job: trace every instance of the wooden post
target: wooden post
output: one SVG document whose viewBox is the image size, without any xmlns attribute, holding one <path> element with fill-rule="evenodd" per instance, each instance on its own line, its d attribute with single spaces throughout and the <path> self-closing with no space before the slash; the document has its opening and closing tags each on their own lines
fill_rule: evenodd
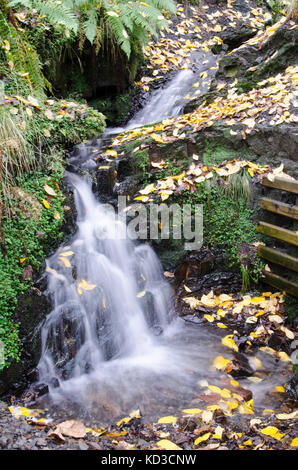
<svg viewBox="0 0 298 470">
<path fill-rule="evenodd" d="M 291 205 L 280 202 L 281 201 L 272 200 L 268 198 L 261 198 L 260 203 L 260 207 L 265 210 L 278 214 L 282 215 L 298 220 L 298 206 L 296 205 Z"/>
<path fill-rule="evenodd" d="M 264 222 L 259 222 L 257 229 L 258 232 L 263 234 L 292 244 L 296 246 L 298 246 L 298 233 Z"/>
<path fill-rule="evenodd" d="M 263 270 L 263 273 L 265 277 L 265 282 L 274 287 L 283 291 L 283 290 L 292 295 L 298 298 L 298 284 L 294 282 L 288 280 L 284 278 L 265 270 Z"/>
<path fill-rule="evenodd" d="M 298 181 L 294 179 L 286 178 L 278 176 L 272 176 L 272 178 L 268 179 L 268 177 L 264 177 L 262 183 L 264 185 L 268 187 L 287 191 L 297 194 L 298 194 Z"/>
<path fill-rule="evenodd" d="M 279 251 L 275 249 L 267 247 L 263 245 L 259 245 L 258 248 L 258 252 L 259 256 L 275 264 L 285 267 L 294 271 L 298 272 L 298 259 L 285 253 Z"/>
</svg>

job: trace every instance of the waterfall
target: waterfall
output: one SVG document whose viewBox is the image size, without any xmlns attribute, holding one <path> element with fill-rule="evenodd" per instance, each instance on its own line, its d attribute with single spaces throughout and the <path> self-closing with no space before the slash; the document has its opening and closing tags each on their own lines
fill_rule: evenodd
<svg viewBox="0 0 298 470">
<path fill-rule="evenodd" d="M 53 310 L 47 318 L 42 330 L 42 354 L 39 366 L 42 381 L 55 377 L 62 381 L 96 370 L 103 362 L 116 357 L 131 356 L 151 350 L 154 344 L 153 328 L 158 326 L 163 329 L 169 324 L 170 300 L 169 287 L 162 277 L 160 264 L 154 252 L 149 245 L 136 246 L 128 237 L 126 226 L 117 218 L 115 219 L 106 206 L 96 201 L 89 182 L 73 174 L 68 174 L 69 178 L 75 189 L 75 197 L 78 216 L 77 223 L 78 227 L 77 234 L 69 245 L 59 249 L 47 262 L 47 269 L 49 280 L 49 288 L 53 301 Z"/>
<path fill-rule="evenodd" d="M 152 398 L 157 403 L 166 401 L 168 407 L 179 398 L 185 401 L 197 386 L 198 375 L 209 367 L 210 359 L 209 345 L 212 341 L 212 335 L 201 332 L 199 344 L 196 328 L 190 327 L 172 313 L 171 289 L 163 275 L 161 264 L 149 244 L 138 244 L 129 238 L 126 225 L 105 205 L 96 200 L 89 179 L 69 172 L 67 177 L 74 190 L 77 213 L 77 232 L 69 243 L 60 247 L 47 261 L 48 291 L 52 300 L 52 310 L 42 325 L 42 351 L 38 367 L 40 381 L 48 385 L 50 400 L 60 404 L 65 399 L 78 404 L 81 410 L 92 409 L 92 414 L 106 419 L 134 408 L 140 403 L 152 410 Z M 153 93 L 147 105 L 127 124 L 126 129 L 163 119 L 178 114 L 183 109 L 185 92 L 191 89 L 198 76 L 190 70 L 183 70 L 163 89 Z M 69 161 L 77 166 L 92 167 L 94 144 L 79 145 Z M 209 67 L 213 64 L 214 56 L 209 52 Z M 107 134 L 122 131 L 118 129 L 108 129 Z"/>
</svg>

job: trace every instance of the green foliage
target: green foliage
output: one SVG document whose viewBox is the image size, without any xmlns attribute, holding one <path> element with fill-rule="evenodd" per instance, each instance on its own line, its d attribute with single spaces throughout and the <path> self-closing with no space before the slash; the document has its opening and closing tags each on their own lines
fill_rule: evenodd
<svg viewBox="0 0 298 470">
<path fill-rule="evenodd" d="M 2 192 L 6 198 L 8 188 L 15 184 L 15 177 L 29 171 L 35 163 L 34 150 L 33 144 L 29 136 L 27 122 L 30 120 L 22 108 L 21 112 L 17 120 L 5 106 L 0 109 L 0 153 L 1 157 L 0 166 L 0 197 Z"/>
<path fill-rule="evenodd" d="M 18 296 L 29 288 L 32 282 L 23 278 L 23 269 L 29 265 L 36 270 L 40 267 L 47 253 L 52 240 L 58 241 L 62 235 L 60 230 L 63 217 L 63 196 L 44 173 L 38 172 L 33 172 L 16 178 L 16 184 L 20 192 L 12 192 L 10 200 L 10 207 L 13 212 L 11 216 L 5 215 L 2 220 L 2 230 L 5 241 L 5 254 L 0 250 L 0 340 L 4 343 L 5 359 L 5 366 L 10 358 L 18 359 L 20 354 L 20 343 L 18 337 L 18 325 L 12 321 L 12 316 L 17 303 Z M 58 195 L 52 200 L 49 210 L 45 208 L 41 203 L 45 195 L 43 184 L 51 185 Z M 50 170 L 51 179 L 59 181 L 63 172 L 62 164 L 56 159 Z M 37 237 L 38 232 L 43 234 L 42 238 Z M 22 258 L 29 258 L 21 263 Z"/>
<path fill-rule="evenodd" d="M 177 196 L 175 202 L 186 204 L 203 204 L 204 244 L 213 249 L 220 249 L 224 259 L 224 263 L 229 267 L 240 271 L 243 283 L 243 291 L 247 290 L 251 283 L 257 283 L 261 276 L 264 265 L 261 259 L 257 256 L 256 251 L 250 244 L 259 241 L 260 237 L 256 231 L 256 225 L 253 219 L 253 211 L 250 207 L 250 191 L 247 185 L 247 175 L 243 174 L 241 180 L 238 176 L 237 182 L 233 177 L 225 187 L 215 180 L 202 182 L 198 187 L 197 191 L 192 193 L 185 190 L 181 196 Z M 172 203 L 175 197 L 171 197 Z"/>
<path fill-rule="evenodd" d="M 297 298 L 295 298 L 289 295 L 286 295 L 285 298 L 284 306 L 286 315 L 287 315 L 289 321 L 292 322 L 297 318 L 298 312 L 298 302 Z"/>
<path fill-rule="evenodd" d="M 273 22 L 275 22 L 279 20 L 282 15 L 281 11 L 284 11 L 287 7 L 284 1 L 282 0 L 267 0 L 266 2 L 270 9 L 271 9 L 273 17 Z"/>
<path fill-rule="evenodd" d="M 133 159 L 135 166 L 135 172 L 137 176 L 144 180 L 148 174 L 149 160 L 148 150 L 144 149 L 139 151 L 134 154 L 134 159 Z"/>
<path fill-rule="evenodd" d="M 74 0 L 76 1 L 64 0 L 58 2 L 35 0 L 11 0 L 9 4 L 13 7 L 22 5 L 31 10 L 37 10 L 39 14 L 44 16 L 50 24 L 57 28 L 64 28 L 67 33 L 71 32 L 77 35 L 83 33 L 87 40 L 92 44 L 97 42 L 97 51 L 106 40 L 110 41 L 124 52 L 128 58 L 131 56 L 132 51 L 144 45 L 148 39 L 148 35 L 156 35 L 159 29 L 166 26 L 167 20 L 163 14 L 163 10 L 175 13 L 176 7 L 173 0 L 151 0 L 141 3 L 137 1 L 132 1 L 128 3 L 122 0 L 117 0 L 111 1 L 103 0 L 99 2 L 95 0 Z M 80 11 L 80 15 L 76 14 Z"/>
<path fill-rule="evenodd" d="M 125 94 L 121 94 L 114 96 L 110 96 L 105 98 L 89 101 L 89 105 L 93 107 L 99 111 L 106 116 L 107 121 L 113 125 L 118 125 L 122 124 L 126 117 L 130 109 L 131 105 L 132 92 L 130 91 Z"/>
<path fill-rule="evenodd" d="M 95 136 L 99 136 L 103 133 L 105 126 L 105 117 L 96 110 L 85 105 L 85 108 L 81 114 L 76 114 L 75 117 L 70 115 L 66 115 L 60 120 L 56 119 L 49 121 L 45 115 L 37 116 L 38 125 L 41 132 L 49 131 L 50 137 L 46 141 L 46 145 L 59 145 L 68 146 L 77 144 L 83 141 L 88 140 Z M 56 101 L 52 107 L 53 111 L 58 111 L 61 107 L 61 101 Z"/>
<path fill-rule="evenodd" d="M 34 91 L 35 95 L 40 96 L 44 96 L 46 87 L 50 89 L 52 88 L 42 73 L 42 67 L 37 53 L 32 45 L 28 41 L 25 31 L 12 25 L 8 20 L 5 14 L 0 9 L 0 60 L 7 61 L 9 67 L 21 76 L 26 78 L 32 92 Z"/>
</svg>

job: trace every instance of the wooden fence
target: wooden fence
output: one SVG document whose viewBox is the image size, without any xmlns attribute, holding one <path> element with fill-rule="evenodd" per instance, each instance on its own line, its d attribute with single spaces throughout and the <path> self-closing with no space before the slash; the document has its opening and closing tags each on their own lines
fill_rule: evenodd
<svg viewBox="0 0 298 470">
<path fill-rule="evenodd" d="M 264 259 L 272 263 L 298 273 L 298 258 L 273 248 L 268 247 L 264 245 L 258 245 L 258 254 Z M 260 221 L 256 230 L 261 234 L 277 239 L 298 247 L 298 231 L 289 230 L 269 223 Z M 288 204 L 268 198 L 263 197 L 260 201 L 261 208 L 272 213 L 288 217 L 298 221 L 298 206 Z M 264 277 L 264 282 L 278 289 L 285 291 L 291 295 L 298 297 L 298 284 L 285 278 L 266 270 L 263 270 Z M 298 194 L 298 181 L 284 178 L 280 176 L 274 176 L 270 178 L 263 178 L 263 185 L 271 188 Z"/>
</svg>

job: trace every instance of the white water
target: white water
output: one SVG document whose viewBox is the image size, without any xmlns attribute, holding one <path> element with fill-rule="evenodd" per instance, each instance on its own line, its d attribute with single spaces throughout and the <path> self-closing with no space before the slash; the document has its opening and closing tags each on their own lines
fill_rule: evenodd
<svg viewBox="0 0 298 470">
<path fill-rule="evenodd" d="M 192 54 L 189 69 L 182 70 L 161 88 L 152 92 L 147 103 L 129 121 L 124 127 L 115 127 L 107 128 L 102 139 L 98 139 L 97 143 L 92 142 L 79 145 L 72 154 L 68 161 L 73 165 L 86 168 L 95 168 L 96 164 L 93 159 L 94 155 L 93 150 L 101 146 L 102 140 L 129 130 L 162 121 L 164 119 L 174 117 L 180 115 L 189 100 L 184 97 L 188 95 L 192 97 L 205 93 L 209 87 L 209 82 L 202 79 L 200 79 L 200 74 L 208 70 L 208 77 L 209 81 L 216 74 L 216 64 L 218 57 L 209 52 L 198 51 Z M 200 81 L 199 87 L 192 86 Z"/>
<path fill-rule="evenodd" d="M 78 230 L 76 235 L 69 245 L 62 247 L 47 261 L 48 285 L 53 301 L 53 309 L 46 319 L 42 329 L 42 355 L 39 363 L 40 381 L 49 385 L 51 397 L 56 403 L 66 398 L 94 411 L 94 406 L 100 406 L 97 412 L 101 417 L 107 409 L 107 415 L 118 414 L 139 403 L 146 404 L 154 397 L 182 393 L 186 396 L 193 388 L 194 374 L 205 369 L 210 360 L 205 338 L 201 334 L 201 345 L 193 346 L 196 341 L 196 331 L 189 331 L 183 322 L 172 319 L 171 289 L 163 277 L 160 264 L 153 250 L 147 245 L 136 245 L 126 237 L 126 227 L 119 220 L 115 221 L 106 208 L 95 199 L 89 182 L 70 173 L 69 178 L 74 187 L 78 219 Z M 83 279 L 88 289 L 80 288 Z M 107 238 L 102 239 L 103 232 Z"/>
<path fill-rule="evenodd" d="M 181 70 L 165 87 L 154 91 L 151 95 L 149 100 L 145 106 L 135 114 L 125 127 L 121 128 L 111 128 L 107 130 L 107 134 L 115 134 L 139 127 L 158 122 L 164 119 L 180 115 L 188 101 L 185 96 L 190 95 L 191 97 L 204 93 L 209 89 L 209 82 L 199 79 L 201 73 L 208 70 L 208 78 L 211 79 L 217 70 L 209 68 L 215 66 L 217 57 L 210 52 L 200 52 L 193 53 L 191 60 L 192 64 L 192 68 Z M 199 88 L 192 86 L 200 80 Z"/>
</svg>

